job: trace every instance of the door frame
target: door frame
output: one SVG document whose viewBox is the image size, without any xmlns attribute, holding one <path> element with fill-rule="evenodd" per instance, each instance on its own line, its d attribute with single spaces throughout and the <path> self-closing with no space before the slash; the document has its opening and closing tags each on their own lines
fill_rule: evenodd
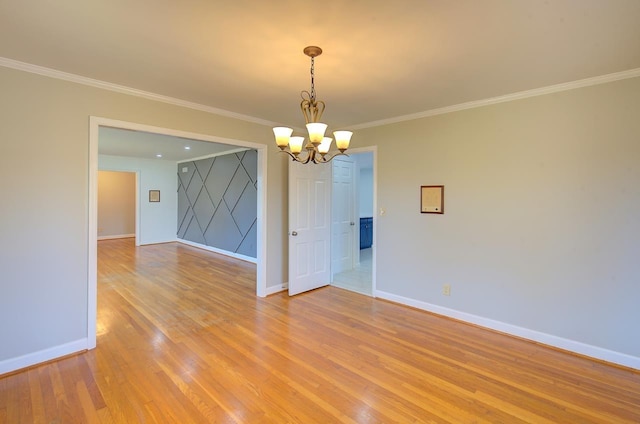
<svg viewBox="0 0 640 424">
<path fill-rule="evenodd" d="M 97 228 L 97 195 L 98 161 L 99 127 L 108 127 L 139 131 L 231 145 L 250 148 L 257 150 L 257 230 L 256 295 L 260 297 L 266 297 L 267 293 L 266 273 L 267 253 L 266 239 L 267 205 L 266 181 L 267 175 L 267 145 L 243 140 L 232 139 L 130 122 L 94 116 L 89 116 L 89 158 L 88 181 L 88 220 L 87 227 L 88 261 L 87 279 L 88 283 L 87 336 L 87 348 L 92 349 L 96 347 L 97 337 Z M 136 234 L 138 235 L 139 222 L 136 222 Z"/>
</svg>

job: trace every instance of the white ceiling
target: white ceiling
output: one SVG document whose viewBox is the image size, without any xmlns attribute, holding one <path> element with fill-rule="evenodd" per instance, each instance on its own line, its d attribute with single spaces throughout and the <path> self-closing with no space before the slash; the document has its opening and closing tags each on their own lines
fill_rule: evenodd
<svg viewBox="0 0 640 424">
<path fill-rule="evenodd" d="M 226 152 L 235 152 L 246 149 L 224 144 L 210 142 L 165 135 L 106 127 L 100 127 L 99 134 L 98 153 L 102 155 L 124 156 L 173 161 L 177 162 L 196 159 Z"/>
<path fill-rule="evenodd" d="M 300 91 L 309 89 L 309 59 L 301 52 L 306 45 L 319 45 L 325 52 L 316 59 L 316 86 L 318 98 L 328 103 L 324 120 L 334 129 L 376 121 L 640 67 L 640 0 L 349 0 L 302 1 L 298 0 L 182 0 L 178 1 L 130 0 L 0 0 L 0 56 L 283 124 L 301 127 L 304 123 L 299 109 Z"/>
</svg>

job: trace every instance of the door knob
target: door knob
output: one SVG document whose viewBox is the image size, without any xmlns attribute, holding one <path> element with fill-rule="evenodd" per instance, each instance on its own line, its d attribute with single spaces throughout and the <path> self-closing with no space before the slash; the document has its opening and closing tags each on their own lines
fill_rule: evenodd
<svg viewBox="0 0 640 424">
<path fill-rule="evenodd" d="M 292 231 L 291 235 L 293 236 L 297 236 L 299 234 L 295 231 Z"/>
<path fill-rule="evenodd" d="M 356 224 L 354 222 L 350 222 L 350 225 L 353 226 Z"/>
</svg>

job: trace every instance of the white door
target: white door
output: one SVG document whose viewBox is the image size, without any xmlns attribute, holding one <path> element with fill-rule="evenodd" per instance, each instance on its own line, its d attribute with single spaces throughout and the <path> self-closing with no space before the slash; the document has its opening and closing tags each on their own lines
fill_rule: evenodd
<svg viewBox="0 0 640 424">
<path fill-rule="evenodd" d="M 330 254 L 331 228 L 331 164 L 308 164 L 304 165 L 291 161 L 289 167 L 289 291 L 290 296 L 330 284 L 331 272 L 330 268 L 331 258 Z"/>
<path fill-rule="evenodd" d="M 354 247 L 356 232 L 354 175 L 355 166 L 353 160 L 347 157 L 334 158 L 333 165 L 332 224 L 332 270 L 333 274 L 353 269 L 354 265 Z"/>
</svg>

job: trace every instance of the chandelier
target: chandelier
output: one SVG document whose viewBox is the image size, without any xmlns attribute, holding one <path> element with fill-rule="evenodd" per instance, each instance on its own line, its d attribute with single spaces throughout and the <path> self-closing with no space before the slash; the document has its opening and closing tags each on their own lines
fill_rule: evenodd
<svg viewBox="0 0 640 424">
<path fill-rule="evenodd" d="M 325 136 L 327 125 L 319 121 L 325 108 L 325 102 L 316 99 L 316 95 L 314 83 L 314 59 L 322 53 L 322 48 L 315 46 L 308 46 L 302 52 L 311 58 L 311 66 L 310 70 L 311 80 L 311 91 L 301 91 L 302 101 L 300 107 L 305 119 L 309 140 L 304 148 L 307 152 L 305 156 L 300 156 L 303 148 L 304 137 L 300 136 L 292 136 L 293 129 L 286 127 L 274 127 L 273 130 L 277 145 L 281 151 L 289 155 L 293 160 L 304 164 L 311 163 L 327 163 L 337 156 L 344 155 L 349 146 L 352 132 L 348 131 L 334 131 L 334 135 L 339 152 L 329 157 L 328 153 L 331 147 L 332 138 Z"/>
</svg>

